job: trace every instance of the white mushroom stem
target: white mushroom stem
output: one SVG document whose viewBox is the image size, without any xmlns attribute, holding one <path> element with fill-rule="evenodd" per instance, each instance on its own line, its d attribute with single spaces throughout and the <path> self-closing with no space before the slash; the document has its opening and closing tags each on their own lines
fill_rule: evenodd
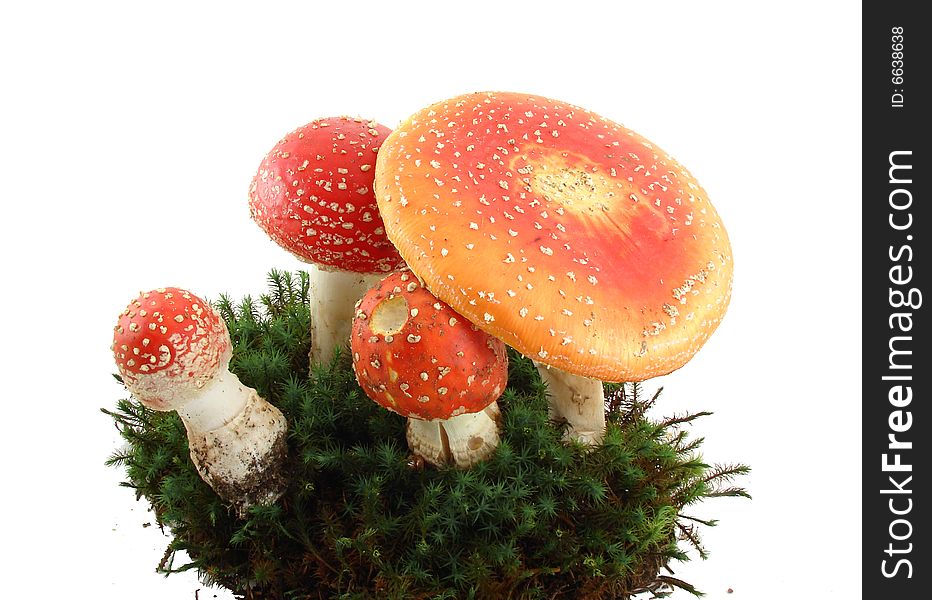
<svg viewBox="0 0 932 600">
<path fill-rule="evenodd" d="M 286 438 L 287 422 L 280 410 L 259 396 L 255 389 L 242 385 L 237 376 L 223 367 L 196 398 L 192 399 L 177 410 L 187 430 L 191 458 L 201 477 L 223 498 L 234 506 L 241 517 L 251 505 L 274 503 L 283 493 L 287 483 L 283 471 L 283 464 L 287 450 Z"/>
<path fill-rule="evenodd" d="M 497 422 L 500 412 L 496 401 L 477 413 L 464 414 L 443 420 L 424 420 L 409 418 L 407 426 L 407 438 L 409 446 L 414 453 L 430 463 L 439 466 L 451 464 L 464 468 L 469 467 L 489 457 L 499 444 L 499 438 Z"/>
<path fill-rule="evenodd" d="M 384 277 L 385 273 L 362 273 L 311 266 L 309 271 L 311 303 L 311 347 L 309 358 L 312 365 L 316 363 L 330 364 L 334 356 L 336 348 L 348 346 L 349 342 L 356 302 L 373 286 Z"/>
<path fill-rule="evenodd" d="M 188 428 L 198 431 L 211 431 L 219 428 L 231 422 L 238 415 L 243 412 L 249 397 L 247 390 L 253 391 L 241 383 L 236 375 L 226 368 L 220 370 L 201 391 L 200 395 L 190 400 L 178 408 L 178 412 Z"/>
<path fill-rule="evenodd" d="M 586 445 L 596 445 L 603 439 L 605 428 L 605 399 L 603 385 L 601 381 L 576 375 L 535 362 L 543 382 L 547 385 L 550 402 L 550 417 L 555 420 L 565 420 L 568 425 L 565 435 L 565 439 L 578 441 Z"/>
</svg>

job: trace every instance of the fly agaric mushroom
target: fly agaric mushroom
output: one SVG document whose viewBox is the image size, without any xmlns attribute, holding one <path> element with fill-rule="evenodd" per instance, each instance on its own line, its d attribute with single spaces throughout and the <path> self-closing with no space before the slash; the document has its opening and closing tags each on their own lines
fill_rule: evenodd
<svg viewBox="0 0 932 600">
<path fill-rule="evenodd" d="M 409 271 L 399 271 L 388 276 L 366 293 L 357 305 L 351 340 L 352 363 L 358 382 L 369 397 L 382 406 L 408 418 L 407 437 L 412 452 L 435 465 L 454 464 L 467 467 L 488 457 L 499 444 L 497 421 L 499 413 L 496 401 L 507 384 L 507 354 L 503 343 L 480 330 L 433 295 Z"/>
<path fill-rule="evenodd" d="M 596 444 L 605 432 L 603 381 L 638 381 L 672 372 L 687 362 L 714 332 L 729 303 L 733 267 L 729 241 L 719 216 L 694 178 L 675 160 L 640 135 L 595 113 L 560 101 L 514 93 L 479 93 L 460 96 L 425 108 L 400 125 L 383 143 L 376 167 L 376 195 L 388 235 L 410 267 L 438 297 L 486 331 L 537 361 L 542 376 L 549 385 L 552 416 L 568 421 L 567 437 Z"/>
<path fill-rule="evenodd" d="M 187 431 L 191 458 L 201 477 L 242 516 L 250 505 L 273 503 L 283 494 L 286 483 L 282 468 L 286 453 L 286 420 L 281 411 L 260 397 L 254 389 L 244 386 L 228 368 L 232 353 L 231 342 L 225 323 L 207 303 L 186 290 L 175 288 L 162 288 L 139 295 L 122 313 L 114 330 L 112 350 L 124 384 L 143 405 L 158 411 L 177 411 Z"/>
<path fill-rule="evenodd" d="M 329 363 L 337 346 L 348 344 L 354 304 L 368 288 L 391 271 L 403 266 L 403 261 L 385 234 L 373 192 L 374 165 L 380 144 L 391 130 L 373 121 L 343 117 L 318 119 L 289 133 L 265 156 L 250 187 L 249 204 L 252 218 L 274 241 L 301 260 L 317 267 L 309 269 L 313 302 L 311 308 L 311 362 Z"/>
</svg>

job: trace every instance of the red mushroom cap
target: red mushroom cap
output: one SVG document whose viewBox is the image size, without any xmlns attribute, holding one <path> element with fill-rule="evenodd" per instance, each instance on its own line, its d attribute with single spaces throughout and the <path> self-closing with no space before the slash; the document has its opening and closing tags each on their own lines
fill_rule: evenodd
<svg viewBox="0 0 932 600">
<path fill-rule="evenodd" d="M 402 259 L 386 236 L 373 191 L 374 168 L 379 147 L 391 130 L 373 121 L 346 117 L 335 117 L 316 120 L 289 133 L 265 156 L 250 187 L 249 202 L 252 218 L 277 243 L 300 259 L 323 267 L 363 273 L 389 272 L 404 265 Z"/>
<path fill-rule="evenodd" d="M 483 332 L 424 288 L 413 274 L 407 271 L 399 271 L 388 276 L 367 292 L 357 305 L 351 340 L 354 370 L 358 381 L 368 396 L 381 405 L 401 415 L 425 420 L 440 419 L 481 411 L 499 397 L 507 382 L 507 353 L 503 343 Z"/>
<path fill-rule="evenodd" d="M 114 330 L 112 350 L 121 375 L 127 386 L 141 402 L 157 410 L 174 410 L 206 385 L 220 370 L 228 365 L 232 352 L 230 340 L 225 324 L 218 314 L 202 299 L 183 289 L 168 287 L 142 293 L 130 303 L 120 316 Z"/>
<path fill-rule="evenodd" d="M 377 198 L 388 234 L 409 266 L 437 296 L 486 331 L 538 361 L 574 374 L 612 381 L 636 381 L 667 373 L 685 364 L 715 330 L 729 303 L 733 266 L 729 241 L 721 220 L 696 180 L 675 160 L 640 135 L 597 114 L 560 101 L 514 93 L 480 93 L 457 97 L 425 108 L 400 125 L 383 143 L 376 169 Z"/>
</svg>

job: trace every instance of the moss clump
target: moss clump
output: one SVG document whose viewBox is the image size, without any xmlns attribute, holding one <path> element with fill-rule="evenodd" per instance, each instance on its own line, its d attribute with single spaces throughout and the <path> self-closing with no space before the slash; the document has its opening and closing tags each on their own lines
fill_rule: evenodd
<svg viewBox="0 0 932 600">
<path fill-rule="evenodd" d="M 106 410 L 116 421 L 129 446 L 108 461 L 126 468 L 128 486 L 150 502 L 161 526 L 170 529 L 173 539 L 159 567 L 165 574 L 195 568 L 206 583 L 223 585 L 246 599 L 284 599 L 623 598 L 642 590 L 662 594 L 678 587 L 697 593 L 690 585 L 664 573 L 670 560 L 689 560 L 679 544 L 691 545 L 705 557 L 696 526 L 715 524 L 683 514 L 684 509 L 708 497 L 748 495 L 728 482 L 749 470 L 743 465 L 709 467 L 695 453 L 702 439 L 690 440 L 682 426 L 705 412 L 655 422 L 644 414 L 657 397 L 643 398 L 638 385 L 610 385 L 605 443 L 589 450 L 562 442 L 560 428 L 548 420 L 545 389 L 530 361 L 512 352 L 508 387 L 501 399 L 503 441 L 491 459 L 468 470 L 425 466 L 410 455 L 405 442 L 404 419 L 377 406 L 357 386 L 347 356 L 308 372 L 308 280 L 305 274 L 271 272 L 269 294 L 235 304 L 223 297 L 215 305 L 228 324 L 234 344 L 233 372 L 283 411 L 289 421 L 289 489 L 276 505 L 254 507 L 240 520 L 197 475 L 189 459 L 184 427 L 175 413 L 155 413 L 130 400 L 121 400 L 114 411 Z M 174 564 L 180 550 L 191 559 L 185 565 Z"/>
</svg>

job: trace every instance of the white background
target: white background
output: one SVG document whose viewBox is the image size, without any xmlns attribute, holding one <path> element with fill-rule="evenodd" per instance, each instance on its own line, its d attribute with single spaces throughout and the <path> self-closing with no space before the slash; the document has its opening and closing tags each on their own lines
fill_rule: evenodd
<svg viewBox="0 0 932 600">
<path fill-rule="evenodd" d="M 245 191 L 261 158 L 284 133 L 316 117 L 346 114 L 376 119 L 390 127 L 428 103 L 469 91 L 526 91 L 583 105 L 636 130 L 679 159 L 703 184 L 730 232 L 736 264 L 733 304 L 720 329 L 691 363 L 662 381 L 666 391 L 655 416 L 690 410 L 715 411 L 695 425 L 709 462 L 746 461 L 755 471 L 743 481 L 755 498 L 711 500 L 696 512 L 721 519 L 705 536 L 712 558 L 676 566 L 677 575 L 696 584 L 712 599 L 853 598 L 860 595 L 860 28 L 860 4 L 851 2 L 522 2 L 472 2 L 295 4 L 36 2 L 5 3 L 0 12 L 0 243 L 2 247 L 2 367 L 4 373 L 0 534 L 6 576 L 4 596 L 13 598 L 188 599 L 201 587 L 192 573 L 164 578 L 153 571 L 167 543 L 142 503 L 118 484 L 124 474 L 102 463 L 121 443 L 110 420 L 97 411 L 122 397 L 109 348 L 115 316 L 138 291 L 166 285 L 184 286 L 208 297 L 262 292 L 269 268 L 300 268 L 249 220 Z M 199 598 L 231 598 L 227 591 L 202 589 Z"/>
</svg>

